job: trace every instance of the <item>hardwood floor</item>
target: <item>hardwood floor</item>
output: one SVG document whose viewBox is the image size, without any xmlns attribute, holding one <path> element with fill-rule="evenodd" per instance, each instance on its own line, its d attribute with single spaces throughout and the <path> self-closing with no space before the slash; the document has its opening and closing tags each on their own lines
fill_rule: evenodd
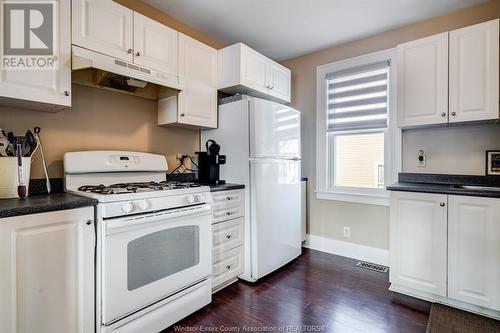
<svg viewBox="0 0 500 333">
<path fill-rule="evenodd" d="M 388 274 L 370 271 L 355 266 L 356 260 L 311 250 L 304 249 L 304 253 L 290 264 L 255 284 L 238 282 L 214 294 L 212 303 L 163 332 L 207 331 L 226 332 L 260 332 L 264 331 L 279 332 L 367 332 L 371 333 L 384 332 L 425 332 L 430 310 L 430 303 L 394 293 L 389 291 Z"/>
</svg>

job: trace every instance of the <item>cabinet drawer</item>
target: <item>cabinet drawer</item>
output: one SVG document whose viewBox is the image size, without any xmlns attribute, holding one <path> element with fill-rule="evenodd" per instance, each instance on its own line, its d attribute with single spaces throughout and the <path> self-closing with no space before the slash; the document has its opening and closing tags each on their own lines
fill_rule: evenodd
<svg viewBox="0 0 500 333">
<path fill-rule="evenodd" d="M 213 272 L 212 287 L 215 288 L 220 285 L 227 281 L 232 279 L 243 273 L 244 255 L 244 249 L 243 245 L 238 247 L 227 251 L 213 257 Z"/>
<path fill-rule="evenodd" d="M 229 204 L 237 204 L 243 202 L 244 192 L 243 190 L 235 190 L 231 191 L 227 191 L 215 192 L 212 195 L 213 204 L 220 204 L 224 203 Z"/>
<path fill-rule="evenodd" d="M 243 244 L 244 242 L 244 217 L 239 218 L 223 222 L 213 225 L 213 255 L 219 254 L 227 250 L 234 248 Z"/>
<path fill-rule="evenodd" d="M 244 191 L 223 191 L 225 192 L 214 193 L 212 197 L 213 203 L 213 223 L 215 223 L 240 217 L 244 216 Z"/>
</svg>

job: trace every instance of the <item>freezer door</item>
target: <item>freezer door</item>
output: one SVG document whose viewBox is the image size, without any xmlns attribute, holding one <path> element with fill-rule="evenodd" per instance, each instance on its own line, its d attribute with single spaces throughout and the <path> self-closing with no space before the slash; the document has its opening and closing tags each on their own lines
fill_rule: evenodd
<svg viewBox="0 0 500 333">
<path fill-rule="evenodd" d="M 251 271 L 252 277 L 256 280 L 272 272 L 295 258 L 301 254 L 301 194 L 300 171 L 300 160 L 258 159 L 251 161 L 251 186 L 250 190 L 251 200 L 251 225 L 252 235 L 251 239 L 252 267 Z"/>
<path fill-rule="evenodd" d="M 300 158 L 300 112 L 281 104 L 260 99 L 255 98 L 250 100 L 250 158 L 267 157 L 277 157 Z"/>
</svg>

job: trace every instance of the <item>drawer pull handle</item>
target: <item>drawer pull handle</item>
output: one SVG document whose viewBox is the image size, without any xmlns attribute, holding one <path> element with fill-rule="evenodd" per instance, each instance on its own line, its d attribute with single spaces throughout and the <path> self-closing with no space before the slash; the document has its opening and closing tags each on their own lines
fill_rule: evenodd
<svg viewBox="0 0 500 333">
<path fill-rule="evenodd" d="M 225 198 L 229 201 L 233 199 L 231 197 L 227 197 Z"/>
<path fill-rule="evenodd" d="M 226 214 L 228 216 L 232 215 L 233 213 L 231 211 L 227 211 Z"/>
<path fill-rule="evenodd" d="M 226 268 L 228 270 L 232 269 L 231 268 L 231 265 L 227 265 Z"/>
<path fill-rule="evenodd" d="M 444 207 L 445 205 L 444 201 L 443 203 L 442 201 L 440 204 L 441 207 Z"/>
<path fill-rule="evenodd" d="M 227 235 L 226 236 L 227 239 L 231 239 L 232 237 L 233 236 L 229 234 Z"/>
</svg>

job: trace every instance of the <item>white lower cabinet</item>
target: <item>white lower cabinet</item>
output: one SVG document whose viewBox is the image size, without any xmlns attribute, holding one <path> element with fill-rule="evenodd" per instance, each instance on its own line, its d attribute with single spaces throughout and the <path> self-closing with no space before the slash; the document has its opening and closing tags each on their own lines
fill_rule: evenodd
<svg viewBox="0 0 500 333">
<path fill-rule="evenodd" d="M 213 234 L 212 246 L 213 260 L 212 287 L 214 292 L 219 290 L 236 281 L 238 276 L 243 273 L 244 265 L 244 242 L 245 236 L 244 232 L 245 228 L 244 209 L 244 190 L 230 190 L 226 191 L 212 192 L 213 212 L 212 226 Z"/>
<path fill-rule="evenodd" d="M 0 333 L 83 333 L 94 332 L 94 260 L 95 246 L 94 213 L 93 206 L 75 209 L 0 219 Z"/>
<path fill-rule="evenodd" d="M 459 196 L 449 196 L 448 245 L 448 296 L 451 298 L 500 311 L 500 200 L 492 198 L 483 198 Z"/>
<path fill-rule="evenodd" d="M 402 292 L 426 299 L 443 303 L 500 318 L 500 199 L 491 198 L 422 193 L 400 192 L 392 192 L 390 214 L 390 274 L 391 290 Z"/>
<path fill-rule="evenodd" d="M 446 242 L 447 234 L 447 196 L 442 194 L 427 194 L 404 192 L 393 192 L 391 196 L 390 239 L 391 254 L 390 259 L 390 282 L 398 285 L 446 297 L 446 277 L 447 271 L 446 266 L 447 246 Z"/>
<path fill-rule="evenodd" d="M 218 291 L 232 282 L 236 281 L 237 276 L 243 273 L 244 263 L 244 247 L 241 246 L 227 251 L 213 257 L 213 267 L 212 288 L 214 291 Z"/>
</svg>

